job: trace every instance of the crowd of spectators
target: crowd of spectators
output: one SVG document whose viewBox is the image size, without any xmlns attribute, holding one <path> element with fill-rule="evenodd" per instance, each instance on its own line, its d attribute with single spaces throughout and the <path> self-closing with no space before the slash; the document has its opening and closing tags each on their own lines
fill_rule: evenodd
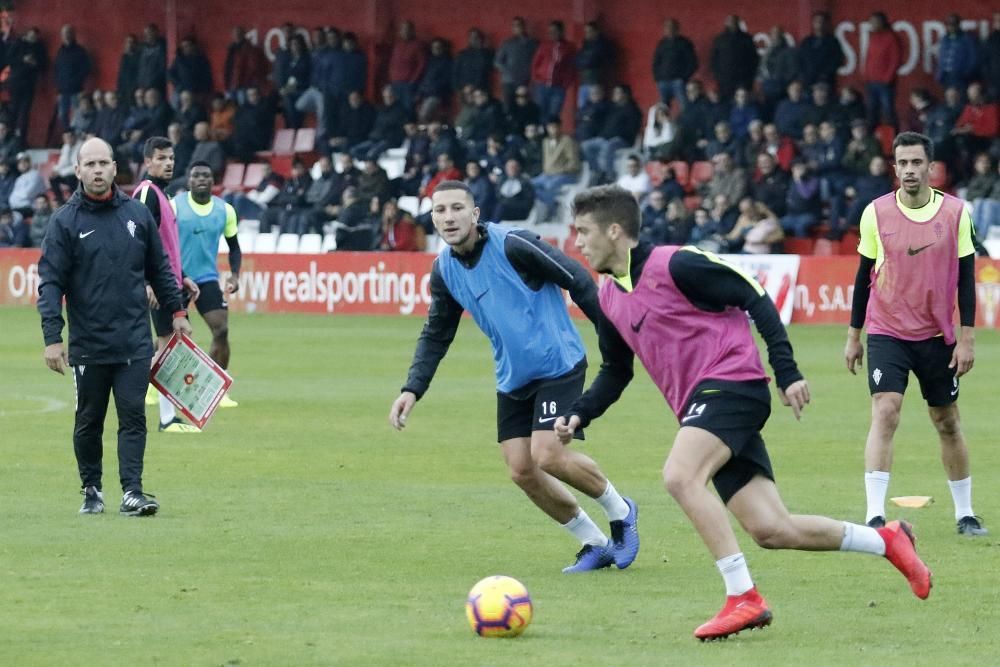
<svg viewBox="0 0 1000 667">
<path fill-rule="evenodd" d="M 531 35 L 523 18 L 513 18 L 510 34 L 493 49 L 481 29 L 472 27 L 458 53 L 445 38 L 422 35 L 411 21 L 403 20 L 386 56 L 386 79 L 374 102 L 366 98 L 372 66 L 356 34 L 327 26 L 310 30 L 285 23 L 273 63 L 240 27 L 233 28 L 220 83 L 195 37 L 183 36 L 171 58 L 156 24 L 124 39 L 115 90 L 90 89 L 91 57 L 71 25 L 62 26 L 58 50 L 51 57 L 37 28 L 0 36 L 0 69 L 7 68 L 6 101 L 0 121 L 0 246 L 37 244 L 48 215 L 77 187 L 73 165 L 85 137 L 99 136 L 113 145 L 122 184 L 137 181 L 143 143 L 149 136 L 167 135 L 176 146 L 175 191 L 183 187 L 186 164 L 204 159 L 220 178 L 228 161 L 255 162 L 271 147 L 278 117 L 284 128 L 316 127 L 310 154 L 298 156 L 284 175 L 268 170 L 254 190 L 228 193 L 242 218 L 260 220 L 262 229 L 296 233 L 319 232 L 335 220 L 340 248 L 420 249 L 433 230 L 428 213 L 399 206 L 399 200 L 428 198 L 442 179 L 464 179 L 476 195 L 484 218 L 494 220 L 558 220 L 568 191 L 580 186 L 617 182 L 641 202 L 644 237 L 658 243 L 692 242 L 723 251 L 769 252 L 780 248 L 783 237 L 824 234 L 836 240 L 857 224 L 865 204 L 893 187 L 882 134 L 911 129 L 929 135 L 950 182 L 971 203 L 980 235 L 1000 222 L 1000 12 L 995 12 L 984 40 L 962 30 L 960 16 L 949 15 L 938 52 L 935 90 L 914 89 L 905 112 L 897 113 L 896 82 L 904 51 L 885 12 L 870 15 L 868 46 L 859 65 L 864 89 L 841 85 L 837 73 L 845 58 L 826 12 L 816 12 L 810 33 L 796 42 L 780 25 L 769 29 L 769 45 L 760 52 L 739 16 L 727 16 L 708 53 L 698 53 L 676 19 L 666 19 L 650 65 L 659 100 L 645 111 L 636 104 L 629 86 L 615 79 L 621 52 L 596 21 L 585 23 L 582 43 L 569 42 L 563 22 L 551 20 L 540 40 Z M 58 161 L 43 178 L 25 150 L 37 82 L 50 70 L 57 94 L 54 124 L 62 134 Z M 674 172 L 676 163 L 707 165 L 707 177 L 695 180 Z M 405 161 L 391 178 L 379 160 L 390 154 Z M 703 61 L 712 80 L 694 78 Z"/>
</svg>

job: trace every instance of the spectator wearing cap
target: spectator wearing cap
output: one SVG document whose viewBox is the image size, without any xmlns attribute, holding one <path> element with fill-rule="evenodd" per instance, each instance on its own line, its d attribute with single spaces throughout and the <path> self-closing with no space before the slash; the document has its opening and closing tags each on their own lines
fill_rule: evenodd
<svg viewBox="0 0 1000 667">
<path fill-rule="evenodd" d="M 20 152 L 15 159 L 18 173 L 8 200 L 9 208 L 26 216 L 30 216 L 32 203 L 35 197 L 46 192 L 46 186 L 42 177 L 37 169 L 33 167 L 30 155 L 26 152 Z"/>
<path fill-rule="evenodd" d="M 870 126 L 875 127 L 884 122 L 898 130 L 895 93 L 897 72 L 902 62 L 902 46 L 885 13 L 877 10 L 869 19 L 870 30 L 867 49 L 862 68 L 865 85 L 867 117 Z"/>
</svg>

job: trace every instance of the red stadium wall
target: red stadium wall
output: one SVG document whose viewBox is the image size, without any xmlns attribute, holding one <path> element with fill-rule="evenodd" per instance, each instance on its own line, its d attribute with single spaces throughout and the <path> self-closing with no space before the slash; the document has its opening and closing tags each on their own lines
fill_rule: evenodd
<svg viewBox="0 0 1000 667">
<path fill-rule="evenodd" d="M 943 6 L 929 0 L 916 0 L 899 7 L 871 0 L 836 1 L 759 2 L 736 8 L 730 1 L 702 0 L 697 3 L 666 3 L 644 0 L 619 3 L 612 0 L 552 0 L 546 3 L 513 0 L 500 4 L 486 0 L 371 0 L 330 3 L 318 11 L 319 3 L 308 0 L 286 0 L 278 5 L 262 0 L 223 2 L 219 0 L 139 0 L 128 4 L 119 0 L 87 0 L 85 13 L 79 0 L 16 0 L 16 32 L 37 24 L 53 55 L 58 45 L 58 30 L 64 22 L 76 25 L 79 42 L 92 51 L 96 69 L 89 86 L 105 88 L 114 85 L 122 42 L 128 32 L 140 33 L 145 23 L 157 22 L 168 38 L 169 61 L 173 59 L 177 37 L 194 33 L 211 59 L 217 86 L 221 86 L 223 62 L 231 28 L 238 24 L 251 29 L 251 37 L 274 49 L 278 44 L 277 26 L 286 21 L 307 27 L 328 23 L 358 33 L 372 63 L 392 39 L 395 22 L 406 17 L 415 21 L 420 39 L 441 36 L 451 40 L 457 49 L 465 45 L 467 28 L 481 26 L 494 46 L 508 35 L 511 16 L 523 15 L 535 36 L 543 35 L 546 21 L 557 18 L 565 21 L 569 38 L 579 44 L 584 22 L 598 18 L 620 50 L 619 78 L 630 83 L 644 108 L 656 98 L 649 65 L 665 17 L 675 16 L 695 43 L 703 67 L 698 75 L 707 81 L 711 79 L 706 66 L 711 43 L 727 14 L 737 10 L 762 47 L 769 27 L 778 23 L 798 39 L 808 34 L 811 13 L 819 8 L 831 11 L 838 35 L 844 44 L 848 60 L 842 70 L 845 82 L 856 84 L 859 57 L 867 38 L 863 22 L 874 9 L 887 9 L 906 46 L 898 99 L 905 106 L 908 92 L 914 85 L 935 88 L 932 75 L 936 45 L 944 31 L 943 20 L 947 12 L 957 12 L 965 19 L 964 28 L 978 32 L 987 30 L 990 13 L 996 9 L 996 0 L 956 0 Z M 52 112 L 51 75 L 42 78 L 33 125 L 32 143 L 41 143 Z"/>
<path fill-rule="evenodd" d="M 286 312 L 328 314 L 372 314 L 426 316 L 429 300 L 429 273 L 435 255 L 424 253 L 337 253 L 322 255 L 244 255 L 240 289 L 230 300 L 231 309 L 243 312 Z M 848 324 L 849 318 L 857 260 L 853 257 L 824 257 L 802 256 L 796 282 L 792 321 L 798 323 Z M 39 250 L 0 250 L 0 305 L 29 305 L 36 301 L 38 282 L 37 266 Z M 977 326 L 997 329 L 1000 311 L 1000 260 L 978 259 L 976 266 L 978 307 Z M 219 270 L 227 269 L 222 258 Z"/>
</svg>

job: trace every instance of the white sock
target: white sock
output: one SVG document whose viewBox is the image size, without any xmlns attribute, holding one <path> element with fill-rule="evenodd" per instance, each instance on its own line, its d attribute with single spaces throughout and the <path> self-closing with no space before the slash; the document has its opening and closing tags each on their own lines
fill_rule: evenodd
<svg viewBox="0 0 1000 667">
<path fill-rule="evenodd" d="M 740 553 L 724 557 L 715 562 L 724 580 L 727 591 L 727 596 L 734 596 L 743 594 L 753 588 L 753 584 L 744 555 Z"/>
<path fill-rule="evenodd" d="M 577 515 L 563 526 L 579 540 L 584 545 L 590 545 L 601 547 L 606 546 L 609 540 L 601 530 L 590 518 L 582 508 Z"/>
<path fill-rule="evenodd" d="M 964 479 L 948 482 L 954 502 L 956 521 L 966 516 L 974 516 L 971 501 L 971 487 L 972 483 L 971 476 Z"/>
<path fill-rule="evenodd" d="M 844 537 L 839 550 L 873 554 L 883 556 L 885 555 L 885 544 L 884 540 L 875 528 L 844 522 Z"/>
<path fill-rule="evenodd" d="M 604 509 L 610 521 L 622 520 L 628 516 L 629 508 L 627 504 L 609 480 L 606 488 L 602 495 L 595 499 Z"/>
<path fill-rule="evenodd" d="M 174 405 L 162 394 L 158 394 L 159 401 L 160 423 L 162 424 L 166 424 L 170 422 L 176 417 L 176 413 Z"/>
<path fill-rule="evenodd" d="M 864 473 L 865 484 L 867 503 L 866 523 L 877 516 L 885 517 L 885 501 L 888 489 L 890 478 L 890 472 L 874 471 Z"/>
</svg>

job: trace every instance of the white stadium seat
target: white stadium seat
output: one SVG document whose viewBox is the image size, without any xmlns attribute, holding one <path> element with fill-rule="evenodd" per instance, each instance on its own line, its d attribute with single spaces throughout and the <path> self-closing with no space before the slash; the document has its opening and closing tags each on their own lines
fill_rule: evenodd
<svg viewBox="0 0 1000 667">
<path fill-rule="evenodd" d="M 255 252 L 255 245 L 258 232 L 254 231 L 241 232 L 238 232 L 238 240 L 243 253 Z"/>
<path fill-rule="evenodd" d="M 276 249 L 278 237 L 278 233 L 262 233 L 257 235 L 253 248 L 253 252 L 257 254 L 272 254 L 276 252 Z"/>
<path fill-rule="evenodd" d="M 294 233 L 282 233 L 278 238 L 275 253 L 290 254 L 298 252 L 299 242 L 299 235 Z"/>
<path fill-rule="evenodd" d="M 323 236 L 323 238 L 320 252 L 325 253 L 335 251 L 337 248 L 336 234 L 332 233 L 328 233 Z"/>
<path fill-rule="evenodd" d="M 418 198 L 414 196 L 400 196 L 397 201 L 398 208 L 409 213 L 413 216 L 417 216 L 420 202 Z"/>
<path fill-rule="evenodd" d="M 314 233 L 308 233 L 301 235 L 299 243 L 298 252 L 301 253 L 315 254 L 321 252 L 323 238 L 320 234 Z"/>
<path fill-rule="evenodd" d="M 378 160 L 378 164 L 386 171 L 387 177 L 391 180 L 398 178 L 404 173 L 405 167 L 405 158 L 383 157 Z"/>
<path fill-rule="evenodd" d="M 218 247 L 218 254 L 229 254 L 229 246 L 227 241 L 225 237 L 220 236 Z"/>
</svg>

